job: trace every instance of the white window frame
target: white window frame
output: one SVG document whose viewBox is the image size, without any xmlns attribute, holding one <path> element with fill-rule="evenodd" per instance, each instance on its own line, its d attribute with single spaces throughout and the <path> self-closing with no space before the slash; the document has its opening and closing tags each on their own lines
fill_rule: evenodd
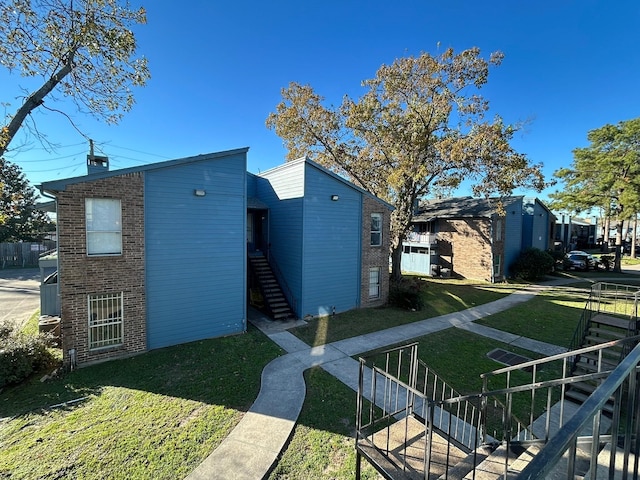
<svg viewBox="0 0 640 480">
<path fill-rule="evenodd" d="M 495 223 L 495 240 L 498 241 L 502 240 L 502 219 L 498 218 Z"/>
<path fill-rule="evenodd" d="M 102 198 L 85 198 L 86 243 L 87 256 L 110 256 L 122 254 L 122 207 L 120 199 Z M 101 209 L 104 211 L 110 211 L 114 214 L 112 218 L 95 218 Z"/>
<path fill-rule="evenodd" d="M 376 299 L 380 298 L 381 282 L 381 267 L 369 267 L 369 299 Z"/>
<path fill-rule="evenodd" d="M 493 269 L 494 277 L 499 277 L 501 274 L 501 254 L 495 254 L 494 256 L 493 265 Z"/>
<path fill-rule="evenodd" d="M 370 228 L 371 232 L 370 245 L 373 247 L 382 246 L 382 237 L 383 221 L 383 217 L 381 213 L 372 213 L 371 216 Z M 377 229 L 374 228 L 374 219 L 377 219 L 378 224 Z M 376 238 L 377 242 L 373 239 Z"/>
<path fill-rule="evenodd" d="M 123 292 L 111 294 L 96 294 L 88 295 L 88 341 L 90 350 L 97 350 L 106 348 L 119 346 L 123 344 L 124 337 L 123 306 Z"/>
</svg>

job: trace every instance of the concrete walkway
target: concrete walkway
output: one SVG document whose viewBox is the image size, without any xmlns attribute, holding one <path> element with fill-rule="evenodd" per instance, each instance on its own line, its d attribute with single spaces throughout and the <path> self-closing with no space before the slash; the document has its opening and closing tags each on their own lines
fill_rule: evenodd
<svg viewBox="0 0 640 480">
<path fill-rule="evenodd" d="M 462 329 L 545 355 L 562 354 L 566 349 L 491 328 L 473 324 L 475 320 L 509 309 L 532 298 L 537 294 L 552 287 L 576 282 L 576 279 L 561 279 L 527 287 L 499 300 L 462 311 L 343 340 L 312 348 L 286 330 L 303 322 L 274 322 L 262 316 L 250 320 L 272 340 L 288 353 L 270 362 L 262 373 L 261 390 L 255 402 L 236 427 L 210 456 L 188 476 L 187 480 L 222 479 L 255 480 L 264 478 L 274 464 L 292 432 L 304 401 L 306 390 L 303 374 L 306 369 L 318 365 L 357 392 L 359 363 L 351 357 L 372 350 L 408 341 L 418 337 L 453 327 Z"/>
</svg>

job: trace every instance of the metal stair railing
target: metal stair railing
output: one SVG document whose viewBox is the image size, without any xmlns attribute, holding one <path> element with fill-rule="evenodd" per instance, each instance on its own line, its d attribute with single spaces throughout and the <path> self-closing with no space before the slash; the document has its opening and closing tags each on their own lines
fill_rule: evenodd
<svg viewBox="0 0 640 480">
<path fill-rule="evenodd" d="M 415 455 L 415 446 L 408 451 L 406 437 L 402 448 L 388 443 L 381 446 L 375 442 L 375 435 L 391 436 L 389 432 L 393 424 L 400 419 L 412 416 L 423 424 L 425 441 L 423 454 L 425 471 L 429 471 L 432 459 L 433 434 L 437 433 L 449 443 L 467 453 L 475 452 L 483 442 L 496 443 L 496 440 L 484 435 L 486 424 L 479 407 L 483 395 L 461 395 L 417 357 L 417 342 L 385 351 L 377 355 L 377 363 L 370 357 L 360 359 L 360 369 L 356 419 L 356 447 L 359 465 L 362 454 L 375 465 L 372 455 L 366 453 L 369 448 L 388 458 L 393 450 L 394 458 L 400 458 L 401 467 L 406 469 L 406 459 Z M 520 435 L 527 427 L 512 416 L 509 422 Z M 492 414 L 503 419 L 508 413 L 498 402 Z M 533 437 L 529 432 L 527 438 Z"/>
<path fill-rule="evenodd" d="M 579 446 L 587 445 L 590 461 L 587 477 L 593 479 L 602 478 L 603 472 L 610 478 L 638 478 L 638 460 L 640 452 L 640 405 L 638 398 L 640 384 L 637 377 L 640 372 L 640 344 L 636 346 L 613 371 L 596 374 L 602 376 L 602 383 L 577 411 L 546 444 L 543 448 L 516 478 L 530 480 L 541 480 L 554 471 L 562 458 L 567 457 L 566 478 L 575 478 L 575 460 Z M 614 397 L 614 410 L 612 427 L 609 434 L 600 434 L 600 423 L 603 407 L 610 397 Z M 580 435 L 590 423 L 592 435 Z M 608 444 L 608 450 L 602 459 L 601 444 Z"/>
<path fill-rule="evenodd" d="M 638 302 L 640 295 L 640 287 L 605 282 L 599 282 L 592 285 L 590 293 L 569 346 L 569 350 L 577 350 L 583 346 L 593 318 L 597 314 L 608 314 L 629 318 L 626 336 L 630 337 L 640 333 L 638 322 Z M 631 350 L 632 344 L 625 344 L 621 353 L 620 360 Z M 571 366 L 571 371 L 575 368 L 578 357 L 576 355 Z"/>
<path fill-rule="evenodd" d="M 640 336 L 634 336 L 496 370 L 483 375 L 483 392 L 461 396 L 434 373 L 432 380 L 420 381 L 431 376 L 417 358 L 417 343 L 379 353 L 383 361 L 368 366 L 367 361 L 361 357 L 356 422 L 356 447 L 359 467 L 362 454 L 372 461 L 361 444 L 366 444 L 383 456 L 393 454 L 404 463 L 409 455 L 405 439 L 404 448 L 376 445 L 372 438 L 384 430 L 389 430 L 397 419 L 413 416 L 424 423 L 424 469 L 428 473 L 431 463 L 433 433 L 437 433 L 464 451 L 475 453 L 480 445 L 501 444 L 507 446 L 507 452 L 514 446 L 528 447 L 535 445 L 543 448 L 556 434 L 550 423 L 552 407 L 559 403 L 558 428 L 562 429 L 572 421 L 564 416 L 564 391 L 571 383 L 588 381 L 599 383 L 607 382 L 612 372 L 600 364 L 598 372 L 575 376 L 570 376 L 569 367 L 572 356 L 599 351 L 598 357 L 602 358 L 602 350 L 628 343 L 638 343 Z M 635 375 L 624 374 L 629 380 L 624 388 L 614 391 L 597 389 L 593 396 L 598 396 L 598 412 L 590 414 L 594 424 L 593 435 L 572 434 L 576 444 L 591 443 L 592 468 L 597 470 L 597 447 L 603 442 L 611 443 L 613 464 L 618 441 L 624 443 L 624 455 L 628 460 L 630 453 L 637 463 L 639 443 L 634 441 L 638 438 L 637 385 Z M 615 394 L 612 432 L 622 432 L 615 436 L 600 434 L 600 418 L 597 414 L 612 394 Z M 493 401 L 497 404 L 502 438 L 491 437 L 487 434 L 490 417 L 489 403 Z M 520 410 L 530 409 L 528 425 L 514 418 L 514 404 L 528 398 L 528 406 L 518 406 Z M 540 432 L 534 432 L 534 423 L 541 412 L 546 412 Z M 576 446 L 568 453 L 571 473 L 575 470 Z M 633 350 L 634 360 L 624 360 L 624 365 L 635 360 L 636 369 L 640 358 L 640 346 Z M 489 388 L 489 379 L 505 378 L 503 388 L 497 387 L 495 379 Z M 548 369 L 549 365 L 558 362 L 561 366 L 554 376 Z M 504 479 L 509 472 L 509 454 L 504 457 Z M 516 375 L 516 370 L 529 369 L 528 376 Z M 626 409 L 622 408 L 623 393 L 628 396 Z M 450 467 L 447 456 L 446 468 Z M 544 478 L 538 476 L 521 478 Z M 410 454 L 415 456 L 415 447 Z M 619 372 L 619 367 L 612 371 Z"/>
</svg>

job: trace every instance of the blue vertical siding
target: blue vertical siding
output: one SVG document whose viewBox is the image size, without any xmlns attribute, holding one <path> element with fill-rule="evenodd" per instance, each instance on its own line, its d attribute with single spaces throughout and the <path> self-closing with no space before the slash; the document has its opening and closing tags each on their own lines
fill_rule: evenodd
<svg viewBox="0 0 640 480">
<path fill-rule="evenodd" d="M 534 199 L 532 204 L 533 208 L 531 235 L 530 240 L 531 246 L 542 250 L 546 250 L 549 248 L 550 224 L 549 213 L 538 201 Z"/>
<path fill-rule="evenodd" d="M 150 171 L 145 173 L 145 226 L 147 301 L 147 335 L 149 349 L 245 331 L 246 293 L 246 155 L 243 153 Z M 202 197 L 194 196 L 194 189 L 205 189 L 206 195 Z"/>
<path fill-rule="evenodd" d="M 312 165 L 307 163 L 305 173 L 303 259 L 303 283 L 304 287 L 303 314 L 320 315 L 330 313 L 334 307 L 337 312 L 355 308 L 359 305 L 361 265 L 362 193 L 336 179 Z M 339 201 L 331 201 L 331 195 L 339 195 Z"/>
<path fill-rule="evenodd" d="M 268 222 L 270 254 L 276 263 L 294 297 L 296 314 L 301 317 L 301 301 L 303 289 L 302 276 L 303 199 L 304 191 L 304 163 L 300 162 L 295 164 L 288 164 L 261 174 L 257 180 L 257 197 L 269 207 Z"/>
<path fill-rule="evenodd" d="M 246 172 L 247 193 L 247 197 L 256 197 L 257 195 L 257 184 L 258 178 L 254 175 L 250 173 Z"/>
<path fill-rule="evenodd" d="M 520 254 L 522 246 L 523 224 L 523 211 L 522 200 L 519 198 L 504 206 L 506 212 L 505 221 L 505 247 L 504 258 L 505 272 L 509 273 L 510 267 Z"/>
</svg>

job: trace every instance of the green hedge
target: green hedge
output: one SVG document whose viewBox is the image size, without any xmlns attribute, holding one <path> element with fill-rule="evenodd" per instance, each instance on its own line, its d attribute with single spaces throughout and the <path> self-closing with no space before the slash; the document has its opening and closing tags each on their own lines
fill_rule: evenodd
<svg viewBox="0 0 640 480">
<path fill-rule="evenodd" d="M 55 359 L 48 349 L 48 344 L 50 340 L 47 335 L 40 334 L 36 335 L 28 335 L 18 332 L 5 324 L 0 327 L 0 389 L 7 385 L 18 384 L 27 378 L 33 373 L 51 364 Z"/>
<path fill-rule="evenodd" d="M 537 280 L 552 272 L 555 261 L 553 256 L 547 252 L 534 247 L 530 247 L 522 251 L 520 255 L 511 266 L 510 271 L 512 276 L 518 279 L 529 280 Z"/>
</svg>

